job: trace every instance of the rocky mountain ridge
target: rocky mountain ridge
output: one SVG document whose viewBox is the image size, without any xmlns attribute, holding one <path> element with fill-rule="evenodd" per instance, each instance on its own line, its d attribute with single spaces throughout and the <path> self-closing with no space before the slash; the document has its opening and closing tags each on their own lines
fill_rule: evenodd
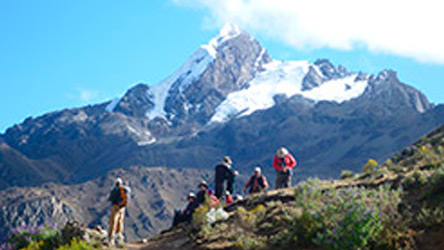
<svg viewBox="0 0 444 250">
<path fill-rule="evenodd" d="M 35 118 L 30 118 L 8 129 L 0 138 L 0 189 L 15 186 L 39 185 L 46 182 L 69 183 L 83 182 L 104 175 L 112 169 L 140 165 L 147 166 L 194 167 L 208 169 L 226 154 L 232 155 L 238 168 L 245 174 L 255 164 L 268 166 L 273 153 L 278 147 L 285 145 L 296 154 L 301 163 L 301 177 L 312 175 L 327 176 L 340 173 L 341 162 L 348 162 L 357 168 L 369 158 L 382 159 L 444 122 L 441 106 L 433 106 L 421 92 L 401 82 L 394 71 L 387 70 L 375 75 L 352 72 L 341 66 L 336 66 L 326 59 L 318 60 L 313 63 L 305 61 L 274 61 L 256 39 L 234 25 L 227 25 L 218 35 L 207 44 L 202 46 L 174 73 L 155 86 L 139 84 L 131 88 L 121 97 L 105 103 L 54 112 Z M 337 152 L 328 148 L 334 145 L 343 151 Z"/>
</svg>

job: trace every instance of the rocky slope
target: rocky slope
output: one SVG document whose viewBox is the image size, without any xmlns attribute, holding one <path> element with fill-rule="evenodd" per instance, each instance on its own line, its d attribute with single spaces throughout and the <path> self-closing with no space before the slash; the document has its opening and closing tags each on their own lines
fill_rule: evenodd
<svg viewBox="0 0 444 250">
<path fill-rule="evenodd" d="M 43 223 L 52 221 L 62 226 L 69 220 L 75 220 L 89 226 L 101 225 L 104 229 L 108 227 L 110 205 L 107 199 L 116 177 L 119 176 L 127 182 L 132 190 L 131 200 L 126 213 L 125 228 L 126 234 L 131 241 L 142 238 L 158 233 L 162 230 L 167 229 L 171 224 L 174 209 L 180 209 L 186 205 L 186 194 L 196 189 L 196 185 L 203 179 L 208 179 L 208 172 L 194 169 L 178 169 L 133 167 L 129 169 L 114 170 L 105 176 L 84 183 L 73 185 L 46 184 L 40 187 L 26 188 L 10 188 L 0 192 L 0 236 L 1 240 L 13 228 L 23 225 L 39 225 Z"/>
</svg>

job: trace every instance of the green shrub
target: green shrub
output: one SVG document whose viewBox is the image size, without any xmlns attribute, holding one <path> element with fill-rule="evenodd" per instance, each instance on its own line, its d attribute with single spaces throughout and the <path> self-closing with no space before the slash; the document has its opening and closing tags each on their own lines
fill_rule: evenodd
<svg viewBox="0 0 444 250">
<path fill-rule="evenodd" d="M 77 240 L 79 239 L 75 238 L 73 239 L 72 239 L 71 243 L 67 244 L 56 249 L 59 250 L 90 250 L 99 249 L 94 246 L 94 245 L 89 243 L 85 241 Z"/>
<path fill-rule="evenodd" d="M 402 181 L 402 185 L 407 188 L 410 189 L 418 188 L 424 185 L 428 182 L 428 180 L 427 176 L 423 171 L 415 170 L 413 173 Z"/>
<path fill-rule="evenodd" d="M 379 165 L 377 161 L 372 159 L 370 159 L 365 165 L 363 168 L 363 172 L 366 173 L 370 173 L 374 171 L 378 166 Z"/>
<path fill-rule="evenodd" d="M 11 235 L 7 239 L 5 245 L 9 245 L 8 249 L 37 249 L 48 250 L 56 248 L 62 241 L 61 235 L 56 229 L 56 225 L 49 223 L 35 226 L 24 226 L 18 227 L 12 230 Z"/>
<path fill-rule="evenodd" d="M 380 241 L 381 232 L 385 229 L 388 221 L 397 216 L 399 217 L 397 209 L 398 205 L 401 200 L 401 190 L 392 190 L 388 187 L 384 186 L 375 190 L 362 188 L 357 188 L 321 190 L 318 186 L 319 181 L 315 180 L 309 180 L 295 191 L 295 208 L 302 209 L 289 220 L 285 230 L 273 237 L 270 243 L 278 247 L 293 246 L 303 248 L 311 246 L 314 244 L 318 245 L 322 248 L 333 249 L 368 249 L 373 245 Z"/>
<path fill-rule="evenodd" d="M 340 176 L 340 179 L 344 180 L 345 179 L 349 179 L 354 177 L 354 173 L 351 171 L 347 170 L 343 170 Z"/>
</svg>

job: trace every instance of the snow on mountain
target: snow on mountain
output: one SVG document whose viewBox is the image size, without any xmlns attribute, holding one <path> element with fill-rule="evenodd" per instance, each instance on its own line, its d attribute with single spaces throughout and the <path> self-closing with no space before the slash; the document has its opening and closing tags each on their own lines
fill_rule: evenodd
<svg viewBox="0 0 444 250">
<path fill-rule="evenodd" d="M 327 81 L 318 87 L 308 90 L 302 90 L 302 83 L 311 66 L 322 75 L 317 65 L 312 64 L 307 61 L 289 61 L 285 62 L 275 60 L 264 66 L 265 71 L 261 73 L 254 79 L 250 83 L 248 88 L 229 94 L 224 102 L 217 107 L 215 113 L 209 123 L 220 122 L 225 122 L 232 118 L 249 115 L 258 110 L 266 109 L 271 107 L 275 104 L 274 97 L 277 95 L 284 95 L 288 97 L 299 94 L 306 98 L 316 101 L 334 101 L 340 103 L 357 97 L 364 93 L 367 86 L 367 80 L 361 80 L 356 78 L 358 74 L 352 74 L 346 77 Z"/>
<path fill-rule="evenodd" d="M 121 98 L 116 98 L 112 100 L 105 108 L 106 111 L 109 112 L 113 112 L 118 103 L 120 102 Z"/>
<path fill-rule="evenodd" d="M 240 28 L 236 25 L 230 24 L 226 24 L 221 30 L 217 36 L 210 40 L 208 44 L 203 45 L 189 57 L 187 61 L 174 73 L 164 80 L 151 88 L 152 93 L 154 97 L 154 108 L 147 113 L 147 117 L 150 119 L 157 117 L 165 117 L 165 102 L 172 88 L 178 88 L 181 93 L 188 88 L 187 87 L 200 77 L 200 76 L 207 68 L 217 57 L 217 48 L 225 42 L 236 37 L 241 34 Z"/>
</svg>

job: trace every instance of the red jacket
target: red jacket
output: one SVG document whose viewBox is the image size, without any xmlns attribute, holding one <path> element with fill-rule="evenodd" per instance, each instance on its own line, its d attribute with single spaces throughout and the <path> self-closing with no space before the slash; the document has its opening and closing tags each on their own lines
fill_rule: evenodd
<svg viewBox="0 0 444 250">
<path fill-rule="evenodd" d="M 274 169 L 278 171 L 282 171 L 284 168 L 283 163 L 285 163 L 285 167 L 286 166 L 291 169 L 297 165 L 297 162 L 291 154 L 288 154 L 284 159 L 280 159 L 277 155 L 274 156 L 273 161 L 273 165 Z"/>
</svg>

